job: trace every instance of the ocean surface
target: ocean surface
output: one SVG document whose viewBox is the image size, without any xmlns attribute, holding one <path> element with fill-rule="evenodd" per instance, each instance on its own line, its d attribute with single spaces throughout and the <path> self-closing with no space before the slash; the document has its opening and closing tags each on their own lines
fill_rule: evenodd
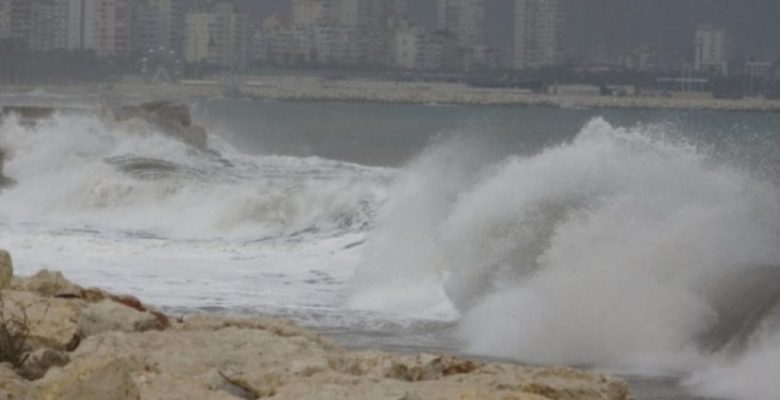
<svg viewBox="0 0 780 400">
<path fill-rule="evenodd" d="M 11 117 L 0 124 L 0 147 L 7 150 L 5 173 L 19 183 L 0 192 L 0 247 L 12 252 L 18 273 L 31 274 L 44 267 L 60 270 L 79 284 L 130 293 L 175 315 L 202 312 L 286 316 L 350 346 L 408 350 L 443 351 L 536 364 L 568 364 L 629 376 L 639 399 L 716 398 L 747 400 L 780 398 L 780 347 L 780 121 L 779 114 L 325 103 L 293 103 L 219 99 L 192 103 L 196 121 L 208 127 L 211 152 L 203 153 L 153 130 L 108 124 L 92 114 L 58 115 L 30 127 Z"/>
</svg>

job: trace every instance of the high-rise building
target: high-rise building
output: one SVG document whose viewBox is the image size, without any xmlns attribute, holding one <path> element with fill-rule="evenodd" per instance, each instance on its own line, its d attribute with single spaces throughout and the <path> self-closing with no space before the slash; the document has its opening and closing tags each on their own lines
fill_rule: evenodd
<svg viewBox="0 0 780 400">
<path fill-rule="evenodd" d="M 31 2 L 30 45 L 31 49 L 39 51 L 46 51 L 56 49 L 63 49 L 68 47 L 68 26 L 69 0 L 40 0 Z"/>
<path fill-rule="evenodd" d="M 4 40 L 11 37 L 11 0 L 0 0 L 0 40 Z"/>
<path fill-rule="evenodd" d="M 30 44 L 32 25 L 32 11 L 33 9 L 31 0 L 10 0 L 6 2 L 7 8 L 9 26 L 8 30 L 9 36 L 16 44 L 25 48 L 29 48 Z"/>
<path fill-rule="evenodd" d="M 84 16 L 85 0 L 68 0 L 67 35 L 67 49 L 84 49 Z"/>
<path fill-rule="evenodd" d="M 187 61 L 192 63 L 203 62 L 235 70 L 240 70 L 246 67 L 248 52 L 249 30 L 245 16 L 237 11 L 231 2 L 223 1 L 214 4 L 208 12 L 196 12 L 187 14 L 185 22 L 185 35 L 184 56 Z"/>
<path fill-rule="evenodd" d="M 184 14 L 182 0 L 147 0 L 150 12 L 154 22 L 151 27 L 152 31 L 153 42 L 159 47 L 164 47 L 169 49 L 180 50 L 183 38 Z"/>
<path fill-rule="evenodd" d="M 712 73 L 728 75 L 728 64 L 730 56 L 729 52 L 730 48 L 729 38 L 724 30 L 715 27 L 711 25 L 700 25 L 697 30 L 694 42 L 695 47 L 694 60 L 694 70 L 698 72 L 707 73 Z"/>
<path fill-rule="evenodd" d="M 514 19 L 514 67 L 518 69 L 533 68 L 561 63 L 563 58 L 563 5 L 561 0 L 515 0 Z"/>
<path fill-rule="evenodd" d="M 93 50 L 100 56 L 114 55 L 115 49 L 116 23 L 116 2 L 119 0 L 84 0 L 82 16 L 83 41 L 80 48 Z"/>
<path fill-rule="evenodd" d="M 463 48 L 472 48 L 484 46 L 486 42 L 486 32 L 485 28 L 486 20 L 486 0 L 438 0 L 437 23 L 438 29 L 448 31 Z"/>
</svg>

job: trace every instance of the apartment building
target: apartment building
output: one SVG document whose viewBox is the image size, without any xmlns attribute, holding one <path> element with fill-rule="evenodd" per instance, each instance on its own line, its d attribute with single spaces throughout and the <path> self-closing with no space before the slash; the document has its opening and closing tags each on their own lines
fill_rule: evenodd
<svg viewBox="0 0 780 400">
<path fill-rule="evenodd" d="M 563 0 L 515 0 L 514 19 L 514 67 L 518 69 L 533 68 L 558 64 L 563 61 Z"/>
</svg>

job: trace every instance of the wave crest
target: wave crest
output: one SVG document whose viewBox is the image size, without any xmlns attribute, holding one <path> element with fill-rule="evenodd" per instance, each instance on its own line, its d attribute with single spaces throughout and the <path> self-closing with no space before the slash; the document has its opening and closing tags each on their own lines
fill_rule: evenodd
<svg viewBox="0 0 780 400">
<path fill-rule="evenodd" d="M 436 299 L 457 309 L 449 316 L 458 321 L 458 334 L 473 353 L 510 356 L 530 362 L 588 364 L 604 367 L 650 371 L 689 371 L 737 337 L 726 338 L 716 349 L 702 341 L 713 329 L 726 330 L 723 302 L 735 293 L 722 290 L 723 284 L 758 265 L 780 266 L 780 198 L 777 186 L 709 155 L 708 151 L 668 134 L 664 127 L 615 128 L 599 118 L 590 121 L 573 140 L 530 156 L 515 156 L 494 164 L 437 167 L 438 154 L 435 150 L 404 172 L 400 185 L 432 175 L 449 182 L 425 187 L 444 192 L 393 199 L 393 208 L 380 210 L 380 224 L 369 239 L 361 268 L 356 275 L 351 306 L 402 311 L 395 302 L 408 303 L 408 287 L 427 282 L 427 293 L 441 293 Z M 398 229 L 397 216 L 435 210 Z M 460 167 L 470 172 L 467 179 L 456 179 Z M 746 308 L 757 307 L 760 300 L 748 297 Z M 381 291 L 383 303 L 369 300 Z M 736 337 L 753 334 L 733 329 Z M 780 293 L 780 282 L 767 289 Z M 401 256 L 389 252 L 403 249 Z M 392 191 L 402 197 L 406 191 Z M 401 243 L 399 248 L 385 243 Z"/>
</svg>

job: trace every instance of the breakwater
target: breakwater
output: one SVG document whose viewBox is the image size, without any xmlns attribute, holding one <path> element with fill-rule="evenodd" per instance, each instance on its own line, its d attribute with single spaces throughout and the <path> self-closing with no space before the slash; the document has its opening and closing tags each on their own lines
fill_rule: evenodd
<svg viewBox="0 0 780 400">
<path fill-rule="evenodd" d="M 60 95 L 94 95 L 112 101 L 120 101 L 124 98 L 141 99 L 182 99 L 230 97 L 241 97 L 282 101 L 328 101 L 415 104 L 440 104 L 497 106 L 538 106 L 568 108 L 617 108 L 776 112 L 780 111 L 780 100 L 758 98 L 738 99 L 716 99 L 705 93 L 676 93 L 665 96 L 573 96 L 540 94 L 521 89 L 487 88 L 477 88 L 455 83 L 423 82 L 404 82 L 361 80 L 331 80 L 314 77 L 265 77 L 256 79 L 249 79 L 240 83 L 213 81 L 184 81 L 174 84 L 124 83 L 120 84 L 64 87 L 54 86 L 39 88 L 20 86 L 0 86 L 0 94 L 50 93 Z"/>
</svg>

